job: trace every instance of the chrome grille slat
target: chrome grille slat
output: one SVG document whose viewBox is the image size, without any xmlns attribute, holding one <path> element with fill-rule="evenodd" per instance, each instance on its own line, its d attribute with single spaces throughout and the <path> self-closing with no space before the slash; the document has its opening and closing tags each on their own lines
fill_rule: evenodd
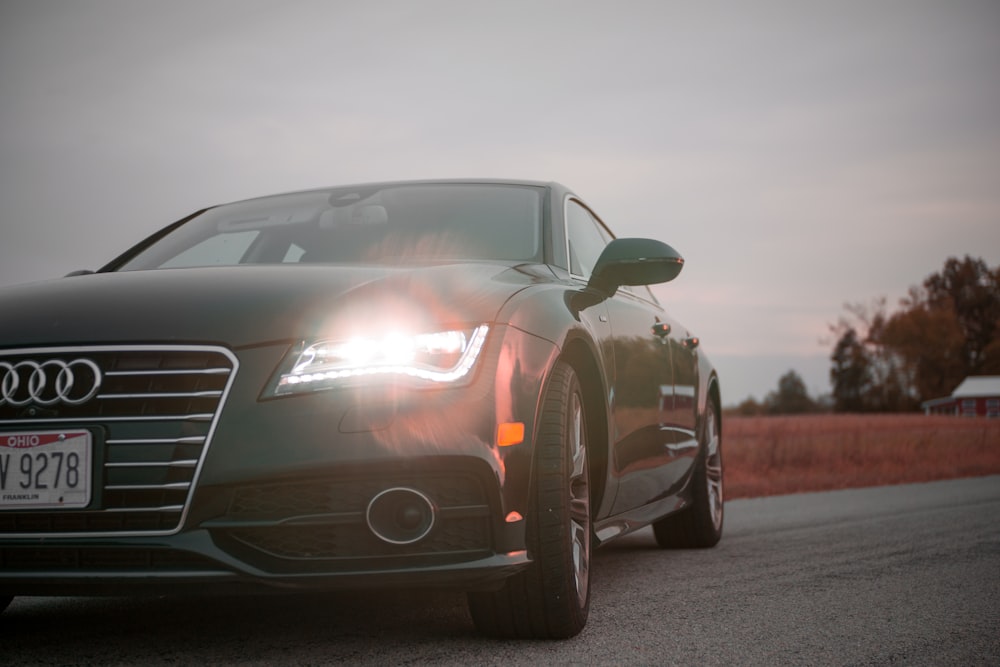
<svg viewBox="0 0 1000 667">
<path fill-rule="evenodd" d="M 0 420 L 0 428 L 9 425 L 38 424 L 60 424 L 71 423 L 88 424 L 100 422 L 114 423 L 119 422 L 149 422 L 153 421 L 176 422 L 211 422 L 214 416 L 210 414 L 157 416 L 117 417 L 89 417 L 55 418 Z"/>
<path fill-rule="evenodd" d="M 104 374 L 105 377 L 123 377 L 146 376 L 163 376 L 186 375 L 223 375 L 228 374 L 231 370 L 224 368 L 210 368 L 212 369 L 188 370 L 165 370 L 143 371 L 110 371 Z"/>
<path fill-rule="evenodd" d="M 196 467 L 198 463 L 197 459 L 188 460 L 165 462 L 134 462 L 104 463 L 105 468 L 136 468 L 159 467 Z"/>
<path fill-rule="evenodd" d="M 239 368 L 235 355 L 222 347 L 167 345 L 162 346 L 91 346 L 5 350 L 0 353 L 0 360 L 16 363 L 24 359 L 40 363 L 50 359 L 82 358 L 95 362 L 103 379 L 101 393 L 80 405 L 61 403 L 35 413 L 31 405 L 22 407 L 0 406 L 0 432 L 40 430 L 62 425 L 92 429 L 94 467 L 104 473 L 93 478 L 92 505 L 75 510 L 0 510 L 0 534 L 5 537 L 159 535 L 176 533 L 184 522 L 220 412 Z"/>
<path fill-rule="evenodd" d="M 105 491 L 119 491 L 142 490 L 183 490 L 187 489 L 191 486 L 190 482 L 175 482 L 177 483 L 159 484 L 141 484 L 119 485 L 105 485 Z"/>
<path fill-rule="evenodd" d="M 205 436 L 193 436 L 168 439 L 154 439 L 150 438 L 140 439 L 139 438 L 125 439 L 106 440 L 106 444 L 113 445 L 127 445 L 136 444 L 140 445 L 149 444 L 202 444 L 205 440 Z"/>
<path fill-rule="evenodd" d="M 94 398 L 97 400 L 136 399 L 175 398 L 216 398 L 222 395 L 222 391 L 208 391 L 204 392 L 176 393 L 143 393 L 121 394 L 101 394 Z"/>
<path fill-rule="evenodd" d="M 174 513 L 184 511 L 184 505 L 174 505 L 172 506 L 164 506 L 145 508 L 120 508 L 101 510 L 101 513 L 114 513 L 147 512 Z"/>
</svg>

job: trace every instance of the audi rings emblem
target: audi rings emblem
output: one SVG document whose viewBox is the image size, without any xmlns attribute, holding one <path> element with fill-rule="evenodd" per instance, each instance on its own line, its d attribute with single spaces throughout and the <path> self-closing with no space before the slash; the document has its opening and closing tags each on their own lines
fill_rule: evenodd
<svg viewBox="0 0 1000 667">
<path fill-rule="evenodd" d="M 26 360 L 15 363 L 0 361 L 0 407 L 6 404 L 17 407 L 32 403 L 43 406 L 50 406 L 61 402 L 68 405 L 81 405 L 98 394 L 102 380 L 100 368 L 91 359 L 79 358 L 68 362 L 56 359 L 52 359 L 41 362 Z"/>
</svg>

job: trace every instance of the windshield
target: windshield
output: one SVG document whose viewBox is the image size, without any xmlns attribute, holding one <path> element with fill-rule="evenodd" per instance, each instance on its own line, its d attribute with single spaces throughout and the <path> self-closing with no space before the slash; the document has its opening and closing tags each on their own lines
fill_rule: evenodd
<svg viewBox="0 0 1000 667">
<path fill-rule="evenodd" d="M 217 207 L 193 218 L 127 261 L 119 270 L 276 263 L 342 263 L 391 264 L 463 260 L 541 261 L 542 187 L 488 184 L 411 184 L 391 186 L 363 186 L 274 196 Z"/>
</svg>

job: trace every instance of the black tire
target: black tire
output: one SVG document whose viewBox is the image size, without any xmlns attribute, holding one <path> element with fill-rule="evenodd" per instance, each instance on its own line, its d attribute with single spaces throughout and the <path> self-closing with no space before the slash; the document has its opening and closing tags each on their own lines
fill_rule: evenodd
<svg viewBox="0 0 1000 667">
<path fill-rule="evenodd" d="M 0 613 L 2 613 L 10 604 L 13 600 L 15 596 L 6 596 L 0 595 Z"/>
<path fill-rule="evenodd" d="M 526 526 L 527 549 L 533 561 L 526 570 L 508 579 L 499 591 L 470 593 L 468 597 L 470 612 L 478 630 L 487 635 L 500 638 L 560 639 L 575 636 L 585 626 L 589 610 L 592 535 L 586 416 L 581 388 L 573 367 L 558 361 L 546 388 L 535 450 L 534 476 Z"/>
<path fill-rule="evenodd" d="M 724 515 L 724 502 L 722 446 L 714 404 L 710 401 L 705 412 L 700 438 L 701 444 L 699 458 L 692 478 L 692 502 L 688 507 L 653 524 L 657 544 L 665 548 L 710 548 L 718 543 L 722 535 Z"/>
</svg>

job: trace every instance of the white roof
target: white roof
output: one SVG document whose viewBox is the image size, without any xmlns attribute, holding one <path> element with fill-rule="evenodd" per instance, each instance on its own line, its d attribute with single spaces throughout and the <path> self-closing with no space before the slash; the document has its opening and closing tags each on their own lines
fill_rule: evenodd
<svg viewBox="0 0 1000 667">
<path fill-rule="evenodd" d="M 965 379 L 953 392 L 951 396 L 955 398 L 961 398 L 965 397 L 969 398 L 976 397 L 992 396 L 1000 397 L 1000 376 L 972 376 Z"/>
</svg>

